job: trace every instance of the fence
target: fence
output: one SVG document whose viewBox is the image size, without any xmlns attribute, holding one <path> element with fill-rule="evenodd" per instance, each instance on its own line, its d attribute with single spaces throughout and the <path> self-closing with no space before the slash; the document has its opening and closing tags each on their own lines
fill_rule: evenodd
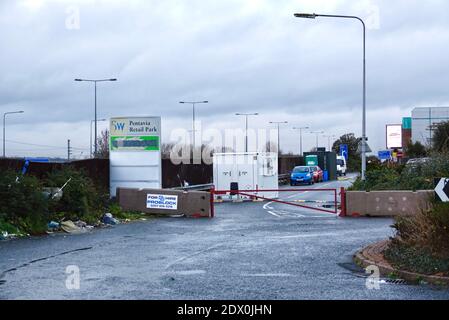
<svg viewBox="0 0 449 320">
<path fill-rule="evenodd" d="M 35 162 L 31 162 L 26 173 L 41 179 L 45 179 L 48 173 L 63 169 L 64 167 L 71 166 L 78 170 L 83 170 L 89 178 L 91 178 L 99 188 L 109 189 L 109 159 L 86 159 L 88 160 L 83 160 L 68 162 L 51 162 L 45 163 Z M 22 159 L 0 159 L 0 171 L 11 170 L 18 172 L 22 170 L 25 161 Z"/>
<path fill-rule="evenodd" d="M 212 164 L 184 164 L 176 165 L 172 163 L 170 159 L 162 159 L 162 188 L 168 188 L 183 187 L 185 182 L 191 185 L 198 185 L 213 183 L 213 171 Z M 27 173 L 41 179 L 46 177 L 47 173 L 59 170 L 70 165 L 77 169 L 84 170 L 86 173 L 99 187 L 109 189 L 109 159 L 88 159 L 69 162 L 30 163 Z M 290 173 L 293 167 L 303 164 L 303 158 L 296 156 L 280 156 L 278 163 L 278 171 L 281 176 Z M 0 170 L 11 170 L 20 172 L 24 164 L 24 159 L 0 159 Z"/>
</svg>

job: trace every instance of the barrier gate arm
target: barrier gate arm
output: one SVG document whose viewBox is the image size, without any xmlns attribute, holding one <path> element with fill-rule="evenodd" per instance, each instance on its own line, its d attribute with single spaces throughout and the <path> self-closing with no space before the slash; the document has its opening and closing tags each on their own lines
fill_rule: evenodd
<svg viewBox="0 0 449 320">
<path fill-rule="evenodd" d="M 323 212 L 328 213 L 338 214 L 337 189 L 274 189 L 244 190 L 244 193 L 240 190 L 219 190 L 211 189 L 211 199 L 216 195 L 224 195 L 230 193 L 237 194 L 250 197 L 251 198 L 261 199 L 273 202 L 295 206 L 303 208 L 315 210 Z M 248 192 L 258 193 L 259 192 L 280 192 L 278 191 L 287 192 L 307 192 L 311 191 L 320 192 L 333 192 L 334 196 L 334 203 L 335 207 L 334 211 L 317 208 L 313 208 L 303 205 L 280 200 L 276 199 L 268 198 L 258 195 L 252 194 L 248 194 Z"/>
</svg>

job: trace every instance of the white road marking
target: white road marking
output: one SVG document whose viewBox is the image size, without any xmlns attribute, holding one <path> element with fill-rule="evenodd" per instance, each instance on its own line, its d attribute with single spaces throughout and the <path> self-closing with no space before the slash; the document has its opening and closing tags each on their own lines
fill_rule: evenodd
<svg viewBox="0 0 449 320">
<path fill-rule="evenodd" d="M 270 214 L 279 218 L 281 218 L 281 216 L 280 216 L 274 212 L 272 211 L 268 211 L 269 214 L 270 212 Z"/>
<path fill-rule="evenodd" d="M 297 213 L 279 210 L 276 210 L 270 205 L 277 202 L 276 201 L 272 201 L 267 203 L 263 207 L 264 210 L 267 210 L 268 213 L 274 216 L 279 218 L 288 217 L 296 217 L 301 218 L 305 217 L 318 218 L 327 218 L 331 215 L 339 218 L 338 212 L 337 214 L 329 212 L 321 212 L 324 214 L 321 216 L 312 216 L 304 215 Z M 330 182 L 325 184 L 319 184 L 321 185 L 316 184 L 310 188 L 318 190 L 330 186 L 335 182 Z M 297 193 L 287 196 L 286 195 L 286 199 L 291 199 L 298 196 L 299 192 L 301 195 L 311 192 L 309 191 L 301 191 L 304 189 L 298 189 Z M 339 187 L 335 187 L 336 191 Z M 314 210 L 312 207 L 310 210 Z"/>
<path fill-rule="evenodd" d="M 292 275 L 291 274 L 283 273 L 269 273 L 265 274 L 244 274 L 241 276 L 248 277 L 292 277 Z"/>
</svg>

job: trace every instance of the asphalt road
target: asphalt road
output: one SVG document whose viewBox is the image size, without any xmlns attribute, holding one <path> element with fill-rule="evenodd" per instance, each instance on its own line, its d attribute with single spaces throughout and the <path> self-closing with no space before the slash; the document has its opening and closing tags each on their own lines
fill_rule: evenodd
<svg viewBox="0 0 449 320">
<path fill-rule="evenodd" d="M 449 299 L 449 291 L 422 285 L 418 286 L 381 282 L 379 290 L 367 290 L 365 274 L 352 264 L 351 256 L 359 249 L 370 243 L 384 239 L 393 234 L 390 219 L 338 218 L 331 214 L 283 204 L 262 202 L 245 202 L 241 203 L 224 203 L 216 205 L 216 218 L 210 219 L 163 218 L 123 225 L 74 236 L 62 235 L 0 242 L 0 299 L 290 299 Z M 281 198 L 301 204 L 316 206 L 315 200 L 333 200 L 332 193 L 310 192 L 282 192 Z M 76 265 L 80 272 L 80 288 L 73 290 L 66 289 L 66 267 Z M 313 185 L 313 188 L 334 188 L 350 182 L 333 182 Z M 294 187 L 299 190 L 305 187 Z"/>
</svg>

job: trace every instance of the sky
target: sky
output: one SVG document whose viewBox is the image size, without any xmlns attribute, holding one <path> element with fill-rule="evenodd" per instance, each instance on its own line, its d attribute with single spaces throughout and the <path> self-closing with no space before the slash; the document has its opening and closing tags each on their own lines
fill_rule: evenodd
<svg viewBox="0 0 449 320">
<path fill-rule="evenodd" d="M 173 130 L 181 128 L 191 129 L 192 107 L 177 103 L 182 100 L 208 100 L 209 104 L 197 105 L 197 119 L 201 121 L 203 129 L 235 129 L 244 127 L 244 118 L 235 116 L 235 112 L 258 112 L 259 116 L 250 118 L 250 128 L 259 129 L 275 128 L 268 121 L 289 121 L 280 127 L 281 150 L 298 153 L 300 136 L 292 127 L 309 126 L 303 135 L 305 152 L 315 146 L 315 135 L 310 131 L 325 131 L 320 136 L 319 146 L 327 146 L 329 140 L 323 135 L 336 136 L 351 132 L 361 136 L 362 104 L 362 26 L 357 20 L 318 18 L 314 20 L 293 18 L 294 12 L 309 12 L 360 16 L 367 23 L 367 132 L 370 147 L 375 151 L 385 149 L 385 125 L 399 123 L 416 107 L 449 106 L 449 45 L 449 2 L 445 0 L 420 1 L 416 0 L 364 0 L 358 1 L 330 0 L 94 0 L 0 0 L 0 113 L 23 110 L 23 114 L 7 116 L 6 150 L 8 156 L 66 156 L 67 139 L 71 140 L 75 157 L 89 156 L 90 124 L 94 116 L 94 92 L 92 83 L 74 82 L 75 78 L 117 78 L 118 82 L 105 82 L 98 85 L 98 119 L 120 116 L 161 116 L 163 142 L 170 142 Z M 99 122 L 99 131 L 107 127 L 107 122 Z"/>
</svg>

